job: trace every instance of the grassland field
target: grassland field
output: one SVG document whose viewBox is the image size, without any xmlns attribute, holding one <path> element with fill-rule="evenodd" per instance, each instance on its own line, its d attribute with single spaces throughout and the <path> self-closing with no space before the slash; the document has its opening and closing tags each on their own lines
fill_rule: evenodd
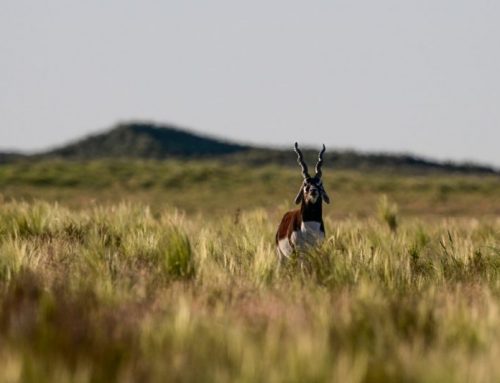
<svg viewBox="0 0 500 383">
<path fill-rule="evenodd" d="M 281 215 L 290 208 L 301 181 L 298 169 L 271 166 L 252 168 L 214 162 L 95 161 L 89 162 L 46 161 L 0 165 L 0 382 L 485 382 L 500 381 L 500 176 L 417 174 L 326 169 L 323 180 L 333 202 L 325 207 L 326 240 L 321 247 L 310 252 L 304 262 L 294 260 L 279 266 L 275 259 L 274 234 Z"/>
</svg>

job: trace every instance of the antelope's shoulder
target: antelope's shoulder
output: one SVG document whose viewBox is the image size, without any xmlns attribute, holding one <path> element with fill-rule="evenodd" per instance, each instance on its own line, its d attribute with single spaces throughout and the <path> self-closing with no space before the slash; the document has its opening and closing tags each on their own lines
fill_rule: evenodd
<svg viewBox="0 0 500 383">
<path fill-rule="evenodd" d="M 283 217 L 282 222 L 288 226 L 292 226 L 293 229 L 296 230 L 300 229 L 302 222 L 302 218 L 300 209 L 296 209 L 286 213 Z"/>
<path fill-rule="evenodd" d="M 277 234 L 278 238 L 283 238 L 288 236 L 294 231 L 298 231 L 301 227 L 302 219 L 299 208 L 298 210 L 293 210 L 285 213 L 280 223 Z"/>
</svg>

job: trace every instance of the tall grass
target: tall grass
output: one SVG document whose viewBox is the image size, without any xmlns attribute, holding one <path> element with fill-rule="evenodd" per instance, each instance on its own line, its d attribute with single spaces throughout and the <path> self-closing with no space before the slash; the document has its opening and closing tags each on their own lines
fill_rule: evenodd
<svg viewBox="0 0 500 383">
<path fill-rule="evenodd" d="M 253 382 L 258 381 L 292 382 L 325 381 L 356 382 L 420 381 L 487 382 L 500 380 L 500 221 L 496 219 L 461 219 L 425 220 L 410 218 L 398 222 L 397 231 L 387 230 L 387 221 L 369 217 L 337 220 L 328 217 L 326 243 L 306 256 L 307 267 L 294 261 L 278 266 L 273 244 L 275 215 L 259 208 L 211 218 L 208 222 L 204 215 L 187 217 L 173 209 L 152 212 L 146 205 L 126 203 L 72 210 L 56 204 L 9 202 L 0 207 L 0 381 L 54 382 L 171 381 Z"/>
</svg>

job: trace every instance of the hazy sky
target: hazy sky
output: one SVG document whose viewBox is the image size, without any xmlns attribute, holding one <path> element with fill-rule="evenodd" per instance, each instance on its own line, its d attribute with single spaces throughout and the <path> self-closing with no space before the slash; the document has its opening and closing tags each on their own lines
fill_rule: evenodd
<svg viewBox="0 0 500 383">
<path fill-rule="evenodd" d="M 330 147 L 370 150 L 405 151 L 440 159 L 471 160 L 500 165 L 500 1 L 473 0 L 259 1 L 70 1 L 0 0 L 0 148 L 30 150 L 46 148 L 110 126 L 117 122 L 134 119 L 170 122 L 209 134 L 253 143 L 291 146 L 294 141 L 317 145 L 323 142 Z"/>
</svg>

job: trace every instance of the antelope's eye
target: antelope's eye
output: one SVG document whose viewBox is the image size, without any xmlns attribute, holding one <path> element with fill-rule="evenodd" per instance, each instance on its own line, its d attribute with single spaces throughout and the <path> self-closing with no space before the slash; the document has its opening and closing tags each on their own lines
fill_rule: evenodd
<svg viewBox="0 0 500 383">
<path fill-rule="evenodd" d="M 310 187 L 308 184 L 305 188 L 305 191 L 308 192 L 310 188 Z"/>
</svg>

